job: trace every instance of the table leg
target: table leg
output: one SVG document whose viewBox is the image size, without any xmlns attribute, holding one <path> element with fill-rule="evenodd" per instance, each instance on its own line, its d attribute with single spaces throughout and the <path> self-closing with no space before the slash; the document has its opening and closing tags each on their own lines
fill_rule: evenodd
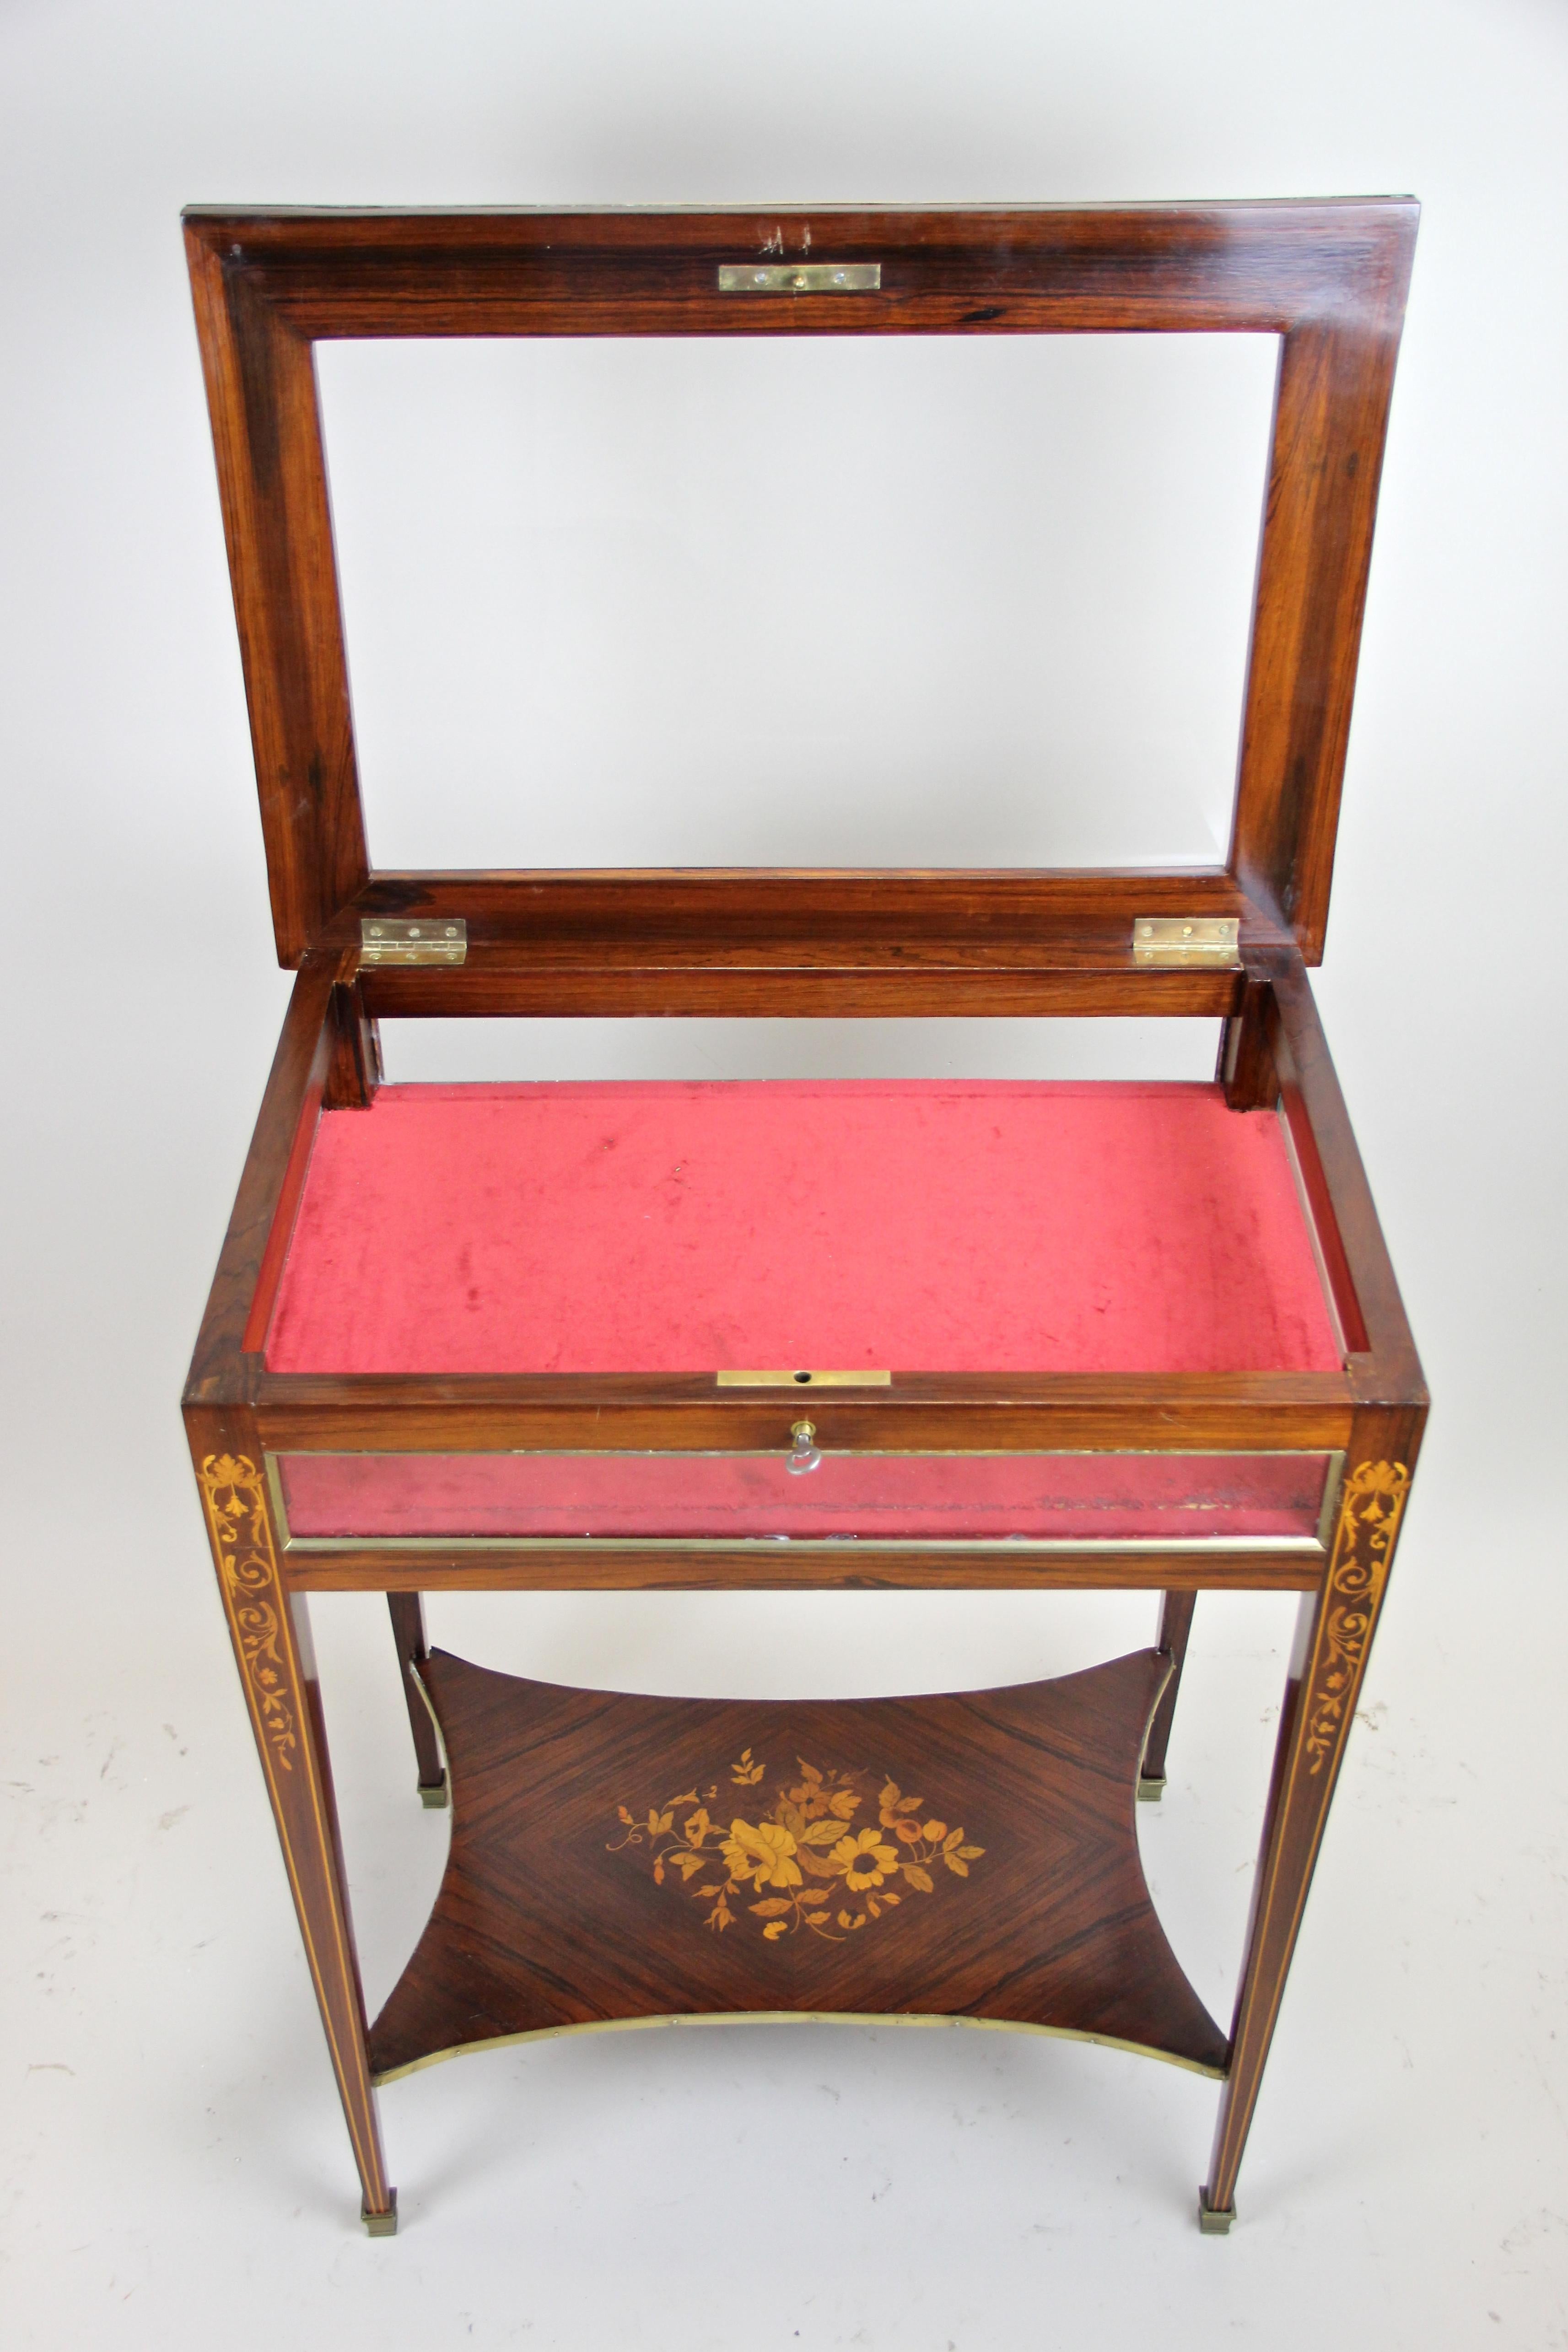
<svg viewBox="0 0 1568 2352">
<path fill-rule="evenodd" d="M 287 1593 L 281 1573 L 258 1457 L 226 1449 L 217 1427 L 193 1433 L 193 1448 L 223 1601 L 362 2188 L 361 2218 L 371 2235 L 392 2234 L 396 2229 L 396 2191 L 388 2184 L 366 2045 L 366 2018 L 351 1927 L 318 1681 L 304 1595 Z"/>
<path fill-rule="evenodd" d="M 1334 1541 L 1322 1587 L 1303 1600 L 1286 1692 L 1231 2042 L 1231 2056 L 1207 2185 L 1200 2195 L 1199 2225 L 1207 2233 L 1224 2234 L 1235 2218 L 1236 2183 L 1306 1898 L 1381 1604 L 1409 1483 L 1407 1465 L 1392 1459 L 1354 1459 L 1341 1494 Z M 1386 1427 L 1357 1434 L 1397 1440 L 1407 1433 Z"/>
<path fill-rule="evenodd" d="M 426 1808 L 444 1808 L 449 1801 L 448 1782 L 431 1712 L 410 1668 L 423 1664 L 428 1654 L 421 1596 L 416 1592 L 389 1592 L 387 1598 L 418 1768 L 417 1790 Z"/>
<path fill-rule="evenodd" d="M 1159 1801 L 1165 1790 L 1166 1754 L 1197 1595 L 1194 1592 L 1168 1591 L 1163 1595 L 1156 1648 L 1172 1661 L 1172 1671 L 1152 1719 L 1146 1738 L 1136 1792 L 1139 1801 Z"/>
</svg>

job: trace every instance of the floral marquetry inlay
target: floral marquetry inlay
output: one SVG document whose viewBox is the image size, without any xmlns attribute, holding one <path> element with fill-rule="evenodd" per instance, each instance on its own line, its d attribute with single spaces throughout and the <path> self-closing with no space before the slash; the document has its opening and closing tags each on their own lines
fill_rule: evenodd
<svg viewBox="0 0 1568 2352">
<path fill-rule="evenodd" d="M 291 1772 L 298 1739 L 290 1690 L 281 1652 L 280 1591 L 262 1475 L 249 1456 L 224 1454 L 204 1456 L 199 1476 L 214 1551 L 235 1628 L 242 1664 L 268 1749 L 278 1770 Z"/>
<path fill-rule="evenodd" d="M 719 1933 L 736 1922 L 732 1900 L 761 1923 L 761 1937 L 771 1942 L 804 1928 L 836 1942 L 895 1911 L 907 1897 L 932 1897 L 944 1873 L 962 1880 L 986 1850 L 966 1841 L 966 1830 L 932 1814 L 924 1799 L 872 1772 L 823 1770 L 798 1758 L 798 1775 L 777 1787 L 770 1801 L 743 1795 L 764 1780 L 767 1769 L 747 1748 L 729 1770 L 728 1782 L 673 1796 L 637 1817 L 623 1804 L 617 1809 L 623 1834 L 607 1846 L 612 1853 L 636 1850 L 658 1885 L 677 1880 L 706 1909 L 704 1925 Z"/>
<path fill-rule="evenodd" d="M 1325 1599 L 1325 1612 L 1309 1699 L 1305 1747 L 1310 1775 L 1320 1774 L 1343 1734 L 1347 1706 L 1354 1699 L 1409 1486 L 1409 1473 L 1405 1464 L 1363 1463 L 1345 1477 Z"/>
</svg>

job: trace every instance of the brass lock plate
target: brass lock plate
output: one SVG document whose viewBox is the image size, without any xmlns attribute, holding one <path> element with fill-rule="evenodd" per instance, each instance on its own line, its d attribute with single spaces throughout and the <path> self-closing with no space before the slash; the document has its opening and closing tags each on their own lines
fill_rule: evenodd
<svg viewBox="0 0 1568 2352">
<path fill-rule="evenodd" d="M 881 291 L 881 263 L 800 262 L 781 264 L 758 263 L 719 265 L 717 278 L 718 291 L 726 293 L 831 293 Z"/>
</svg>

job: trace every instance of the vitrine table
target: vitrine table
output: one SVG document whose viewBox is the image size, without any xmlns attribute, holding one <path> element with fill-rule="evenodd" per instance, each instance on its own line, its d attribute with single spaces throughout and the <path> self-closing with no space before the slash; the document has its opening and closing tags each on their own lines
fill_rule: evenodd
<svg viewBox="0 0 1568 2352">
<path fill-rule="evenodd" d="M 1392 199 L 1319 204 L 936 212 L 378 214 L 193 210 L 185 223 L 245 663 L 278 954 L 298 976 L 185 1393 L 185 1417 L 225 1604 L 374 2234 L 395 2228 L 375 2087 L 434 2057 L 561 2029 L 748 2014 L 1012 2023 L 1149 2051 L 1222 2084 L 1201 2225 L 1222 2232 L 1406 1501 L 1427 1408 L 1419 1369 L 1306 976 L 1322 948 L 1377 482 L 1416 211 Z M 356 772 L 311 347 L 327 337 L 1105 332 L 1273 332 L 1281 359 L 1231 854 L 1224 867 L 1087 871 L 387 872 L 371 866 Z M 1141 1587 L 1164 1595 L 1154 1647 L 1059 1680 L 983 1693 L 822 1703 L 677 1700 L 555 1688 L 426 1651 L 420 1594 L 455 1590 Z M 1224 1024 L 1213 1084 L 856 1083 L 382 1086 L 377 1024 L 403 1015 L 1209 1015 Z M 1134 1805 L 1157 1795 L 1196 1593 L 1234 1588 L 1301 1595 L 1242 1974 L 1228 2031 L 1209 2016 L 1175 1960 L 1143 1882 Z M 450 1858 L 431 1920 L 379 2018 L 366 2021 L 307 1611 L 322 1589 L 388 1593 L 424 1801 L 453 1803 Z"/>
</svg>

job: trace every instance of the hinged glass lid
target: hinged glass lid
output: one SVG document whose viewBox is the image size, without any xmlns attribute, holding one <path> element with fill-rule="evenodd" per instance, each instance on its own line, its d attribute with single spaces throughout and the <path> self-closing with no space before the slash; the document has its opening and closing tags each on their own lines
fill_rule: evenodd
<svg viewBox="0 0 1568 2352">
<path fill-rule="evenodd" d="M 1249 624 L 1278 353 L 1273 335 L 566 339 L 329 344 L 318 362 L 370 856 L 394 868 L 746 866 L 981 868 L 1223 867 L 1231 830 Z"/>
<path fill-rule="evenodd" d="M 807 960 L 837 974 L 892 970 L 911 936 L 956 969 L 987 968 L 998 1009 L 1029 1010 L 1030 975 L 1068 968 L 1133 977 L 1173 1003 L 1197 974 L 1137 972 L 1132 925 L 1145 917 L 1237 919 L 1242 946 L 1293 944 L 1312 962 L 1322 950 L 1382 452 L 1417 213 L 1407 198 L 1316 203 L 993 210 L 452 214 L 193 212 L 187 234 L 238 614 L 280 959 L 358 941 L 365 919 L 465 920 L 473 982 L 549 964 L 643 973 L 686 957 L 730 970 Z M 1223 856 L 1166 868 L 1143 853 L 1122 871 L 1086 873 L 1044 848 L 1006 849 L 1002 871 L 930 871 L 943 857 L 902 857 L 894 892 L 882 874 L 816 871 L 813 855 L 727 854 L 740 872 L 619 871 L 608 894 L 593 871 L 443 872 L 431 863 L 372 872 L 359 785 L 315 373 L 316 343 L 387 339 L 781 339 L 845 355 L 849 338 L 953 338 L 945 359 L 960 371 L 970 337 L 1276 337 L 1279 366 L 1245 678 L 1234 821 Z M 810 708 L 813 646 L 789 641 L 747 666 L 739 686 L 762 707 Z M 737 468 L 734 512 L 788 513 L 791 452 L 770 442 Z M 593 675 L 579 699 L 612 702 L 619 682 Z M 642 593 L 664 603 L 672 587 L 655 569 Z M 977 436 L 1007 441 L 977 406 Z"/>
</svg>

